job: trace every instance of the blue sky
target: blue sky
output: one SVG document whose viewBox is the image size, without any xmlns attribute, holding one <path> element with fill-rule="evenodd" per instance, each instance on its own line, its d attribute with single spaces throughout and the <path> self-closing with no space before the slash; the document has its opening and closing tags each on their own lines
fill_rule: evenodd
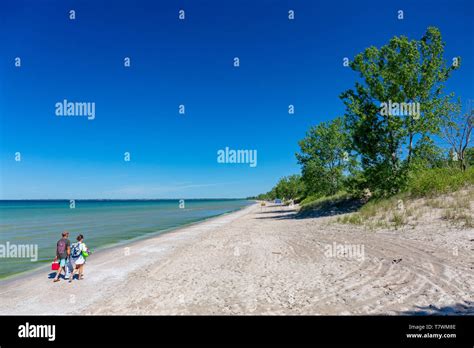
<svg viewBox="0 0 474 348">
<path fill-rule="evenodd" d="M 381 46 L 396 34 L 419 39 L 429 25 L 438 26 L 446 43 L 446 59 L 461 55 L 462 66 L 447 83 L 447 91 L 453 91 L 465 100 L 473 98 L 474 82 L 473 2 L 468 0 L 430 1 L 426 0 L 374 1 L 281 1 L 277 0 L 199 1 L 109 1 L 91 0 L 71 1 L 2 0 L 0 9 L 0 199 L 76 198 L 164 198 L 243 197 L 268 191 L 281 176 L 300 172 L 295 157 L 299 141 L 310 126 L 343 114 L 343 105 L 338 95 L 354 85 L 358 75 L 342 65 L 343 57 L 352 57 L 370 45 Z M 82 118 L 55 117 L 55 103 L 64 100 L 96 103 L 96 118 L 92 121 Z M 228 146 L 232 149 L 254 149 L 258 151 L 258 163 L 255 169 L 245 164 L 218 164 L 216 152 Z M 123 67 L 123 57 L 131 57 L 131 68 Z M 186 11 L 185 21 L 177 20 L 180 8 Z M 240 57 L 240 68 L 233 68 L 233 57 Z M 180 103 L 186 106 L 186 115 L 177 113 Z M 68 18 L 70 9 L 76 10 L 76 19 L 72 21 Z M 14 66 L 14 57 L 21 57 L 21 69 Z M 295 115 L 288 115 L 288 104 L 295 105 Z M 295 10 L 295 20 L 288 21 L 289 9 Z M 124 162 L 124 152 L 131 152 L 131 162 Z M 398 20 L 396 12 L 404 10 L 404 20 Z M 15 152 L 21 152 L 22 161 L 15 161 Z"/>
</svg>

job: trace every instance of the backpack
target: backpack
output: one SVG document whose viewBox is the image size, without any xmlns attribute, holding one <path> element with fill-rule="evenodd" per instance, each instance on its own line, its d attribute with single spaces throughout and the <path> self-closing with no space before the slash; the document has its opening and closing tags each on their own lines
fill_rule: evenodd
<svg viewBox="0 0 474 348">
<path fill-rule="evenodd" d="M 81 252 L 80 243 L 74 243 L 71 248 L 71 257 L 75 259 L 78 258 L 81 254 Z"/>
<path fill-rule="evenodd" d="M 62 255 L 66 254 L 66 239 L 62 238 L 57 243 L 57 253 L 58 255 Z"/>
</svg>

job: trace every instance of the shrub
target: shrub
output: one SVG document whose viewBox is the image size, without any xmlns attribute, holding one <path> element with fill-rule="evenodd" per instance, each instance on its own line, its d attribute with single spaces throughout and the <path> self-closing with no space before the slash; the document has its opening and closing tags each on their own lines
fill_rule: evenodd
<svg viewBox="0 0 474 348">
<path fill-rule="evenodd" d="M 433 169 L 413 172 L 410 176 L 408 184 L 408 190 L 412 196 L 416 197 L 433 196 L 444 193 L 452 192 L 460 189 L 469 184 L 474 184 L 474 168 L 470 168 L 464 172 L 456 168 L 435 168 Z"/>
<path fill-rule="evenodd" d="M 325 196 L 323 197 L 315 195 L 313 196 L 309 196 L 301 202 L 301 207 L 302 211 L 318 209 L 324 208 L 342 203 L 351 198 L 346 192 L 340 192 L 336 194 L 331 196 Z"/>
</svg>

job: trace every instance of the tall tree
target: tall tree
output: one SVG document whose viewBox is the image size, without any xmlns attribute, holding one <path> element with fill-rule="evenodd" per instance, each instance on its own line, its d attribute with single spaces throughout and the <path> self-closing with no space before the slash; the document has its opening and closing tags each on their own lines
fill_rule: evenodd
<svg viewBox="0 0 474 348">
<path fill-rule="evenodd" d="M 452 151 L 450 152 L 456 157 L 456 161 L 458 161 L 460 167 L 463 171 L 466 170 L 468 163 L 468 156 L 466 156 L 466 152 L 469 146 L 472 142 L 472 133 L 474 125 L 474 112 L 472 105 L 468 105 L 467 112 L 462 113 L 461 108 L 459 103 L 449 112 L 445 116 L 442 128 L 444 129 L 441 134 L 450 146 Z"/>
<path fill-rule="evenodd" d="M 444 46 L 439 29 L 430 26 L 420 40 L 410 40 L 403 36 L 392 38 L 387 45 L 377 48 L 372 46 L 356 56 L 349 66 L 359 74 L 363 81 L 355 83 L 355 88 L 348 90 L 340 95 L 346 107 L 346 125 L 351 134 L 353 150 L 359 154 L 364 175 L 363 185 L 380 195 L 396 193 L 403 184 L 413 156 L 413 152 L 416 147 L 416 139 L 424 139 L 440 132 L 441 121 L 442 117 L 450 107 L 453 94 L 444 95 L 444 83 L 460 64 L 460 58 L 456 58 L 450 66 L 443 58 Z M 402 115 L 392 110 L 385 112 L 382 104 L 407 105 L 411 107 L 411 113 Z"/>
<path fill-rule="evenodd" d="M 305 184 L 306 189 L 309 194 L 334 194 L 343 187 L 344 172 L 348 167 L 351 162 L 348 152 L 348 138 L 344 126 L 344 122 L 342 118 L 337 118 L 331 121 L 324 122 L 310 128 L 305 138 L 298 143 L 302 152 L 296 154 L 297 159 L 302 168 L 302 178 Z"/>
<path fill-rule="evenodd" d="M 300 175 L 290 175 L 292 176 L 282 177 L 274 188 L 275 198 L 290 199 L 295 199 L 302 196 L 304 191 L 303 186 Z"/>
</svg>

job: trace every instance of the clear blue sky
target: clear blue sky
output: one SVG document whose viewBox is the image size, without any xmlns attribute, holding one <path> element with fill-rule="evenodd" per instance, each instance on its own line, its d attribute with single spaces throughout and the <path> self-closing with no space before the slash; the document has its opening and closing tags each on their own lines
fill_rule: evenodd
<svg viewBox="0 0 474 348">
<path fill-rule="evenodd" d="M 462 68 L 454 74 L 446 88 L 466 100 L 473 97 L 474 56 L 473 27 L 474 4 L 472 0 L 320 1 L 241 0 L 235 1 L 142 1 L 61 0 L 47 1 L 2 0 L 0 6 L 0 199 L 53 198 L 162 198 L 243 197 L 268 191 L 281 176 L 300 172 L 294 155 L 308 127 L 343 114 L 343 106 L 338 94 L 354 85 L 357 75 L 342 65 L 342 57 L 352 57 L 370 45 L 382 46 L 395 34 L 419 39 L 429 25 L 438 26 L 446 43 L 446 58 L 462 56 Z M 82 118 L 55 117 L 55 103 L 63 100 L 96 102 L 96 118 L 92 121 Z M 218 164 L 216 152 L 227 146 L 234 149 L 254 149 L 258 151 L 258 163 L 256 168 L 243 164 Z M 178 9 L 186 10 L 186 21 L 178 21 Z M 131 57 L 132 67 L 123 68 L 123 58 Z M 289 21 L 287 17 L 289 8 L 295 10 L 295 21 Z M 186 115 L 178 115 L 178 104 L 186 105 Z M 132 161 L 124 163 L 122 154 L 128 150 Z M 22 68 L 14 67 L 14 57 L 21 57 Z M 295 115 L 289 115 L 287 111 L 289 103 L 295 105 Z M 68 11 L 76 10 L 76 21 L 69 20 Z M 14 162 L 14 152 L 21 152 L 22 162 Z M 405 20 L 397 20 L 398 9 L 404 10 Z M 241 67 L 234 68 L 232 59 L 240 57 Z"/>
</svg>

